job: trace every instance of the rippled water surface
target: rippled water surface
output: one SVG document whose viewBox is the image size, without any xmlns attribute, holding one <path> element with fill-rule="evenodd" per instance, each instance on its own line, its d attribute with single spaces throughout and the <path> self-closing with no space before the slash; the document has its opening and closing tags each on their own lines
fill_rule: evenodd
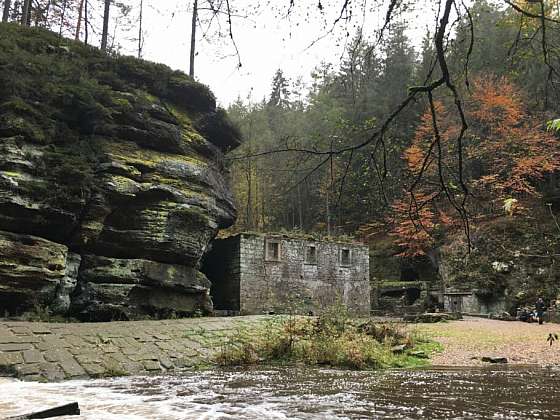
<svg viewBox="0 0 560 420">
<path fill-rule="evenodd" d="M 75 401 L 79 402 L 83 414 L 80 418 L 94 420 L 115 419 L 341 419 L 383 418 L 402 419 L 467 418 L 525 419 L 549 419 L 560 418 L 560 372 L 556 370 L 533 368 L 437 369 L 406 371 L 365 372 L 299 368 L 278 369 L 222 370 L 185 373 L 179 376 L 157 376 L 69 382 L 56 384 L 25 383 L 0 379 L 0 417 L 19 414 Z"/>
</svg>

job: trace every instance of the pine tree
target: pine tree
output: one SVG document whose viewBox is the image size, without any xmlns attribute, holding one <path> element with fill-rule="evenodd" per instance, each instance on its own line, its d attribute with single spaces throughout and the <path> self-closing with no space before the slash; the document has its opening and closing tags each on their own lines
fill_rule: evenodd
<svg viewBox="0 0 560 420">
<path fill-rule="evenodd" d="M 267 105 L 280 108 L 288 108 L 290 100 L 289 83 L 287 79 L 285 78 L 282 70 L 278 69 L 275 74 L 273 79 L 271 93 L 270 98 Z"/>
</svg>

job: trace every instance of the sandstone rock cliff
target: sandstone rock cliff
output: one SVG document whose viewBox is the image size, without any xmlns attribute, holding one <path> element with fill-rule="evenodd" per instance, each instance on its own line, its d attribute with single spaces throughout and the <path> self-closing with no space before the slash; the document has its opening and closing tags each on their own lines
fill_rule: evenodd
<svg viewBox="0 0 560 420">
<path fill-rule="evenodd" d="M 217 109 L 214 97 L 208 88 L 165 66 L 127 57 L 110 57 L 94 48 L 58 37 L 47 31 L 2 24 L 0 28 L 0 312 L 21 313 L 39 307 L 88 320 L 129 319 L 147 316 L 183 315 L 212 309 L 208 280 L 197 269 L 200 260 L 219 228 L 227 227 L 234 221 L 235 213 L 222 162 L 222 153 L 238 145 L 239 135 L 222 110 Z"/>
</svg>

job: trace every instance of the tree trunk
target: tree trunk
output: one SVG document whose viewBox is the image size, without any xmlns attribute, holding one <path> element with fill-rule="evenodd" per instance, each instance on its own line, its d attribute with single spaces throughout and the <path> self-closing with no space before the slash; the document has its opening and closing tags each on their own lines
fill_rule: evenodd
<svg viewBox="0 0 560 420">
<path fill-rule="evenodd" d="M 59 32 L 59 36 L 60 38 L 62 37 L 65 21 L 66 12 L 67 6 L 67 0 L 64 0 L 63 2 L 63 6 L 61 15 L 61 19 Z"/>
<path fill-rule="evenodd" d="M 140 0 L 139 21 L 139 25 L 138 46 L 138 56 L 139 60 L 142 56 L 143 40 L 143 0 Z"/>
<path fill-rule="evenodd" d="M 80 36 L 81 25 L 82 21 L 82 16 L 84 5 L 84 0 L 81 0 L 80 3 L 79 8 L 79 12 L 76 29 L 75 38 L 77 40 L 79 40 Z"/>
<path fill-rule="evenodd" d="M 190 64 L 189 73 L 190 77 L 194 78 L 194 63 L 195 59 L 196 41 L 196 28 L 197 22 L 198 4 L 198 0 L 194 0 L 193 7 L 192 23 L 191 32 L 191 36 L 190 59 Z"/>
<path fill-rule="evenodd" d="M 36 412 L 24 415 L 6 418 L 5 420 L 14 420 L 37 419 L 43 419 L 64 416 L 77 416 L 81 415 L 79 406 L 77 402 L 38 412 Z"/>
<path fill-rule="evenodd" d="M 89 35 L 89 15 L 88 17 L 89 9 L 89 0 L 85 0 L 84 20 L 85 37 L 84 41 L 86 45 L 88 45 Z"/>
<path fill-rule="evenodd" d="M 29 18 L 31 6 L 31 0 L 24 0 L 22 14 L 21 20 L 21 24 L 25 26 L 29 26 Z"/>
<path fill-rule="evenodd" d="M 52 0 L 49 0 L 46 5 L 45 10 L 44 19 L 45 25 L 47 25 L 49 21 L 50 12 L 51 10 Z"/>
<path fill-rule="evenodd" d="M 246 214 L 246 226 L 249 230 L 253 228 L 253 206 L 252 177 L 252 173 L 251 160 L 247 160 L 247 171 L 246 175 L 247 185 L 247 191 Z"/>
<path fill-rule="evenodd" d="M 266 221 L 266 213 L 267 209 L 266 207 L 268 196 L 267 198 L 266 180 L 262 180 L 260 186 L 261 184 L 261 228 L 264 232 L 265 231 L 267 226 Z M 263 177 L 265 176 L 264 171 L 260 171 L 263 173 Z"/>
<path fill-rule="evenodd" d="M 331 226 L 330 207 L 330 189 L 327 190 L 326 199 L 326 216 L 327 232 L 327 236 L 331 237 Z"/>
<path fill-rule="evenodd" d="M 110 45 L 109 50 L 113 50 L 115 46 L 115 42 L 118 28 L 119 22 L 119 21 L 117 18 L 115 21 L 115 26 L 114 26 L 111 46 Z"/>
<path fill-rule="evenodd" d="M 9 18 L 9 14 L 11 5 L 11 0 L 5 0 L 4 7 L 3 11 L 2 22 L 7 22 Z"/>
<path fill-rule="evenodd" d="M 101 50 L 106 51 L 107 49 L 108 36 L 109 24 L 109 19 L 111 0 L 105 0 L 105 4 L 103 18 L 103 27 L 101 43 Z"/>
<path fill-rule="evenodd" d="M 297 189 L 298 205 L 299 224 L 299 228 L 303 231 L 303 210 L 302 199 L 301 188 L 300 190 L 301 185 L 298 183 Z"/>
</svg>

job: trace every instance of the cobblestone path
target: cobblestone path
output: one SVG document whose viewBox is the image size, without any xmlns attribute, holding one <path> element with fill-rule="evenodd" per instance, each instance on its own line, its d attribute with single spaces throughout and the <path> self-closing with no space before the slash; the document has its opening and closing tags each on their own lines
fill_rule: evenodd
<svg viewBox="0 0 560 420">
<path fill-rule="evenodd" d="M 163 372 L 181 368 L 196 367 L 210 362 L 213 354 L 226 340 L 231 333 L 263 321 L 267 317 L 261 316 L 230 318 L 198 318 L 175 320 L 96 323 L 68 323 L 0 322 L 0 374 L 14 376 L 24 380 L 53 381 L 79 378 L 141 374 L 152 372 Z"/>
</svg>

